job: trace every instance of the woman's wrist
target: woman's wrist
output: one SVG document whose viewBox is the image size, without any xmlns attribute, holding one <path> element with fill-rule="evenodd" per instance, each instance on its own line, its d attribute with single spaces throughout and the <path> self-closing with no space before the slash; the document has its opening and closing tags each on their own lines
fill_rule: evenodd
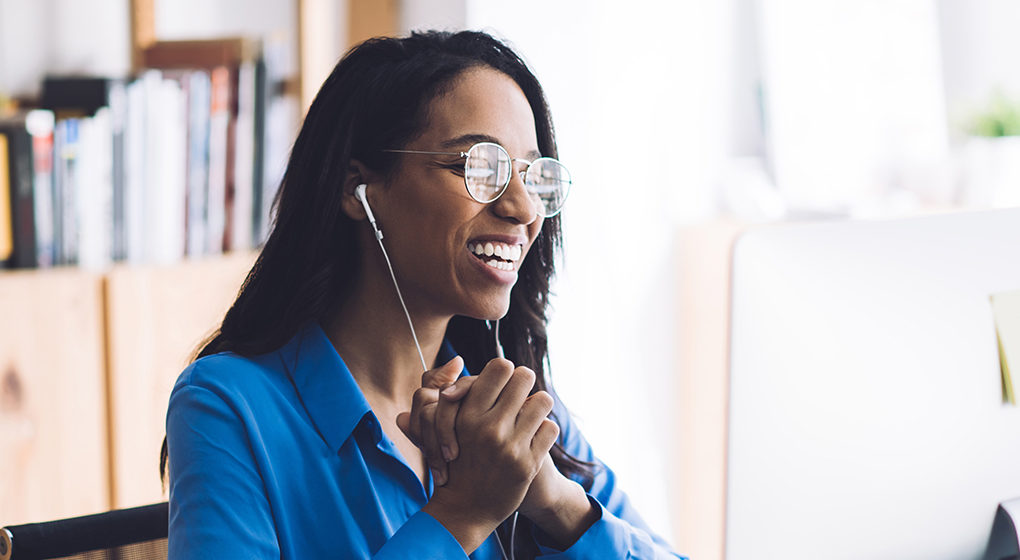
<svg viewBox="0 0 1020 560">
<path fill-rule="evenodd" d="M 496 529 L 499 523 L 487 523 L 478 516 L 473 515 L 454 505 L 449 505 L 435 496 L 421 509 L 434 518 L 449 531 L 454 538 L 460 543 L 466 554 L 470 554 L 481 545 L 484 540 Z"/>
<path fill-rule="evenodd" d="M 546 506 L 528 514 L 529 519 L 558 545 L 562 549 L 570 548 L 599 518 L 599 510 L 589 500 L 586 493 L 581 485 L 569 479 L 564 478 L 560 493 L 557 499 Z"/>
</svg>

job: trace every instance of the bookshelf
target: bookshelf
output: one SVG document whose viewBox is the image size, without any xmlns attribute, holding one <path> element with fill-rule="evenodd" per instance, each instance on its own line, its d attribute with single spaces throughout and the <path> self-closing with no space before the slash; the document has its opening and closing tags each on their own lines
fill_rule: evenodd
<svg viewBox="0 0 1020 560">
<path fill-rule="evenodd" d="M 129 258 L 129 247 L 116 248 L 117 228 L 103 233 L 107 257 L 79 266 L 52 262 L 43 267 L 0 271 L 0 387 L 0 525 L 38 521 L 146 504 L 166 499 L 157 477 L 159 449 L 164 433 L 165 410 L 172 384 L 199 343 L 216 327 L 241 285 L 256 256 L 259 239 L 266 231 L 253 223 L 252 243 L 236 243 L 193 255 L 186 249 L 167 258 Z M 322 0 L 296 0 L 298 29 L 294 33 L 299 62 L 293 74 L 280 79 L 275 91 L 302 99 L 294 105 L 296 121 L 343 50 L 359 39 L 398 30 L 398 1 L 351 0 L 339 3 Z M 229 67 L 236 79 L 235 61 L 253 60 L 244 37 L 170 44 L 178 55 L 187 47 L 220 47 L 219 63 L 179 65 L 158 57 L 166 54 L 167 42 L 157 40 L 155 0 L 129 0 L 131 70 L 144 77 L 146 68 L 159 65 L 167 75 L 176 76 L 177 68 L 193 66 L 212 74 L 215 67 Z M 91 184 L 112 199 L 117 179 L 112 169 L 102 169 Z M 53 152 L 51 173 L 58 173 L 65 160 L 60 152 Z M 111 90 L 132 82 L 103 86 L 107 102 Z M 156 213 L 142 218 L 142 222 L 160 218 Z M 25 123 L 18 121 L 13 129 L 25 129 Z M 105 225 L 106 215 L 92 224 Z M 157 161 L 164 166 L 168 155 Z"/>
</svg>

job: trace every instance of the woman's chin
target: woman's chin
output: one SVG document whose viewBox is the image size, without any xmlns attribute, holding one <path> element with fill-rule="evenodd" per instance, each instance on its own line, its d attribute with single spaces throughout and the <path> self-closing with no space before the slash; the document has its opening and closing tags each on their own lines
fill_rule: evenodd
<svg viewBox="0 0 1020 560">
<path fill-rule="evenodd" d="M 472 309 L 464 315 L 480 320 L 495 321 L 504 317 L 509 310 L 509 296 L 502 298 L 494 298 L 483 302 L 479 300 Z"/>
</svg>

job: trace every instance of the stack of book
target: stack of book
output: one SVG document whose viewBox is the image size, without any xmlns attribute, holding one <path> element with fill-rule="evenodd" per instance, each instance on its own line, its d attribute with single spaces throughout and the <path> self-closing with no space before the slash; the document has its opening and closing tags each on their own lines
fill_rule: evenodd
<svg viewBox="0 0 1020 560">
<path fill-rule="evenodd" d="M 264 54 L 259 42 L 243 39 L 157 42 L 144 51 L 144 71 L 130 80 L 95 77 L 53 77 L 45 80 L 40 108 L 0 117 L 0 267 L 25 268 L 70 265 L 101 269 L 116 261 L 160 263 L 256 247 L 268 236 L 270 210 L 296 128 L 297 100 L 285 92 L 285 70 Z"/>
</svg>

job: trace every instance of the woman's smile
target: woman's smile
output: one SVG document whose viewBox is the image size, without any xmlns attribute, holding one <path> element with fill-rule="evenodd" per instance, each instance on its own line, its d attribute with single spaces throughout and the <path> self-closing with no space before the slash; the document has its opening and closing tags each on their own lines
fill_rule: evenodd
<svg viewBox="0 0 1020 560">
<path fill-rule="evenodd" d="M 491 274 L 500 281 L 512 284 L 516 281 L 517 273 L 524 254 L 526 240 L 508 240 L 504 238 L 482 237 L 470 241 L 467 245 L 467 250 L 472 260 L 487 269 L 486 272 Z"/>
</svg>

